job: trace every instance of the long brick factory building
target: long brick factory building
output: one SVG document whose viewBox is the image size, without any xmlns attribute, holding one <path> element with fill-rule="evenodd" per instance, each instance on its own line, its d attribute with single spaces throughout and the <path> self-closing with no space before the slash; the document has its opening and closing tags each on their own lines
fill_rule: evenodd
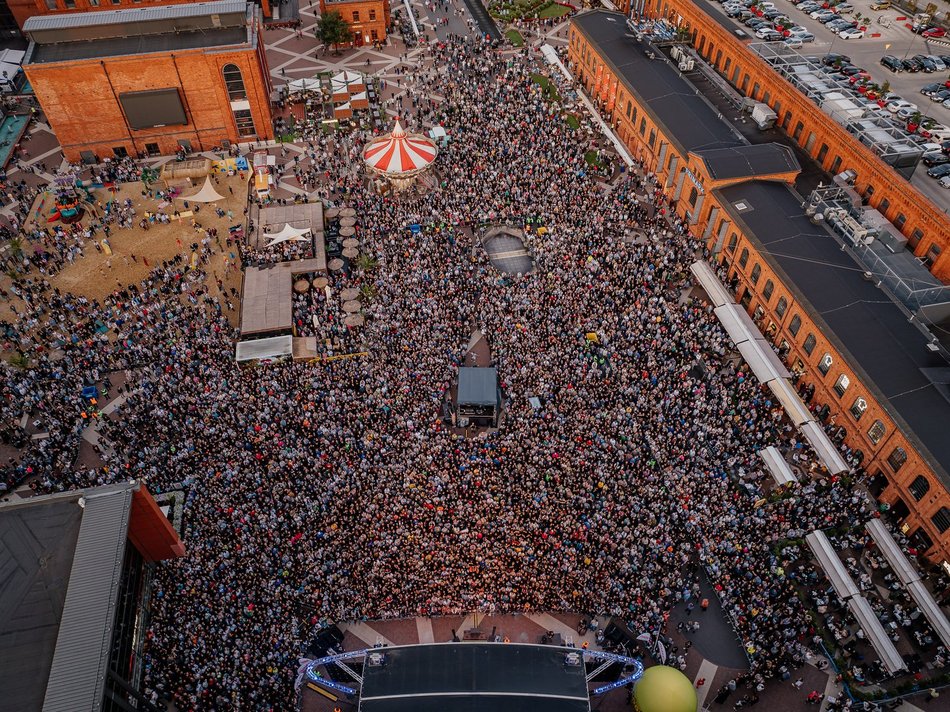
<svg viewBox="0 0 950 712">
<path fill-rule="evenodd" d="M 274 137 L 270 103 L 272 86 L 264 50 L 259 7 L 241 0 L 224 0 L 217 2 L 182 4 L 159 7 L 32 17 L 23 26 L 30 43 L 22 66 L 68 160 L 89 162 L 112 156 L 173 154 L 181 147 L 192 150 L 214 150 L 231 143 L 241 143 Z"/>
<path fill-rule="evenodd" d="M 685 66 L 670 58 L 683 43 L 661 43 L 631 29 L 624 14 L 595 9 L 572 18 L 567 66 L 631 155 L 651 170 L 694 236 L 705 243 L 724 291 L 750 315 L 749 326 L 777 352 L 787 373 L 791 398 L 775 390 L 779 401 L 797 400 L 801 423 L 810 419 L 827 427 L 846 462 L 862 470 L 871 491 L 890 506 L 905 531 L 930 561 L 950 567 L 950 354 L 935 334 L 950 333 L 950 289 L 937 278 L 950 279 L 950 226 L 945 215 L 915 191 L 910 183 L 834 122 L 746 46 L 687 0 L 661 7 L 663 19 L 673 12 L 691 29 L 695 49 Z M 775 110 L 775 128 L 760 132 L 751 122 L 729 124 L 725 108 L 714 105 L 729 83 L 736 98 L 751 94 Z M 704 73 L 688 64 L 706 57 L 715 69 Z M 932 274 L 910 251 L 929 262 Z"/>
</svg>

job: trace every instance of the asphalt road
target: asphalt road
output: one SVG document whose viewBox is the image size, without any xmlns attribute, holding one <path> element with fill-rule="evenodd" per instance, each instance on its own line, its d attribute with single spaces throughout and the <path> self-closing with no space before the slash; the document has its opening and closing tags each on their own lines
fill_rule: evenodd
<svg viewBox="0 0 950 712">
<path fill-rule="evenodd" d="M 894 19 L 904 14 L 893 9 L 885 11 L 870 11 L 870 5 L 875 0 L 849 0 L 863 16 L 884 17 L 891 20 L 890 26 L 884 27 L 874 21 L 868 25 L 868 32 L 863 39 L 844 40 L 786 0 L 770 0 L 795 23 L 804 27 L 817 37 L 815 42 L 806 44 L 798 51 L 804 55 L 822 55 L 832 52 L 844 54 L 850 57 L 853 63 L 867 70 L 876 83 L 890 82 L 890 90 L 899 94 L 908 101 L 917 105 L 922 113 L 950 127 L 950 110 L 919 94 L 924 85 L 949 79 L 950 71 L 939 73 L 894 73 L 880 65 L 880 57 L 887 53 L 901 58 L 918 54 L 950 54 L 950 43 L 928 42 Z M 950 213 L 950 191 L 940 187 L 937 182 L 926 175 L 926 167 L 921 163 L 911 180 L 912 184 L 946 213 Z"/>
</svg>

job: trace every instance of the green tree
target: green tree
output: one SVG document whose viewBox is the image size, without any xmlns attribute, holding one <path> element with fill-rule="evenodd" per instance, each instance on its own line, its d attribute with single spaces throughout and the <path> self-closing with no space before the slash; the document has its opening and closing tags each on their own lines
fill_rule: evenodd
<svg viewBox="0 0 950 712">
<path fill-rule="evenodd" d="M 327 48 L 332 48 L 339 54 L 339 45 L 352 41 L 353 34 L 349 25 L 338 11 L 332 11 L 319 18 L 315 33 L 316 37 L 324 43 Z"/>
</svg>

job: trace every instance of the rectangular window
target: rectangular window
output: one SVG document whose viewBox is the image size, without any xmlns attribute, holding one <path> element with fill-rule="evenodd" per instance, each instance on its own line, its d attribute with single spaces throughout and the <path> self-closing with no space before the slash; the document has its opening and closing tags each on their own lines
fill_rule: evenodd
<svg viewBox="0 0 950 712">
<path fill-rule="evenodd" d="M 358 11 L 353 11 L 352 15 L 353 19 L 353 22 L 356 23 L 360 22 L 360 12 Z"/>
<path fill-rule="evenodd" d="M 233 113 L 238 135 L 241 137 L 249 137 L 257 135 L 252 115 L 250 110 L 236 110 Z"/>
<path fill-rule="evenodd" d="M 116 158 L 124 158 L 128 156 L 127 149 L 123 146 L 112 147 L 113 153 Z"/>
<path fill-rule="evenodd" d="M 376 10 L 371 8 L 368 12 L 368 18 L 371 22 L 376 20 Z"/>
<path fill-rule="evenodd" d="M 822 163 L 826 157 L 829 150 L 827 144 L 823 143 L 820 148 L 818 153 L 816 159 L 818 163 Z"/>
<path fill-rule="evenodd" d="M 150 156 L 159 155 L 160 151 L 159 144 L 155 143 L 146 143 L 145 146 L 146 151 Z"/>
<path fill-rule="evenodd" d="M 58 9 L 57 0 L 46 0 L 46 5 L 48 10 L 56 10 Z"/>
<path fill-rule="evenodd" d="M 906 216 L 902 213 L 900 213 L 895 220 L 894 224 L 898 229 L 902 229 L 906 221 Z"/>
<path fill-rule="evenodd" d="M 908 240 L 908 245 L 911 249 L 915 249 L 924 235 L 923 231 L 919 228 L 915 228 L 915 229 L 909 237 Z"/>
<path fill-rule="evenodd" d="M 942 250 L 936 243 L 932 243 L 929 247 L 924 257 L 923 261 L 929 268 L 937 260 Z"/>
<path fill-rule="evenodd" d="M 798 140 L 803 132 L 804 126 L 803 122 L 799 121 L 796 125 L 793 135 L 793 139 Z"/>
<path fill-rule="evenodd" d="M 830 173 L 834 174 L 838 173 L 841 166 L 842 160 L 840 156 L 836 156 L 832 164 L 830 169 Z"/>
<path fill-rule="evenodd" d="M 67 9 L 75 9 L 76 5 L 75 0 L 64 0 L 64 4 Z"/>
<path fill-rule="evenodd" d="M 375 41 L 379 39 L 378 37 L 378 33 L 376 29 L 371 29 L 370 31 L 371 39 Z"/>
</svg>

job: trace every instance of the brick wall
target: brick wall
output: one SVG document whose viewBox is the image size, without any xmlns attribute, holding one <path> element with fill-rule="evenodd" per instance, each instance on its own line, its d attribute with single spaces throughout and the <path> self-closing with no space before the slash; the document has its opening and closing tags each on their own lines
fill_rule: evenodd
<svg viewBox="0 0 950 712">
<path fill-rule="evenodd" d="M 390 5 L 388 0 L 368 0 L 334 1 L 320 0 L 321 14 L 333 11 L 339 12 L 343 18 L 350 26 L 353 32 L 355 45 L 367 45 L 377 41 L 383 41 L 387 35 L 387 31 L 390 21 Z"/>
<path fill-rule="evenodd" d="M 266 67 L 261 67 L 261 55 L 252 48 L 220 53 L 196 51 L 160 55 L 29 65 L 24 69 L 68 160 L 78 160 L 82 150 L 91 150 L 101 157 L 113 155 L 113 147 L 123 146 L 131 156 L 146 151 L 146 144 L 158 144 L 160 154 L 174 153 L 182 139 L 189 141 L 193 149 L 208 150 L 221 146 L 222 141 L 240 142 L 252 140 L 238 135 L 223 81 L 222 69 L 225 64 L 236 64 L 241 70 L 258 138 L 273 138 L 269 97 L 270 85 Z M 136 130 L 129 130 L 117 96 L 123 92 L 178 87 L 188 119 L 188 125 Z"/>
</svg>

